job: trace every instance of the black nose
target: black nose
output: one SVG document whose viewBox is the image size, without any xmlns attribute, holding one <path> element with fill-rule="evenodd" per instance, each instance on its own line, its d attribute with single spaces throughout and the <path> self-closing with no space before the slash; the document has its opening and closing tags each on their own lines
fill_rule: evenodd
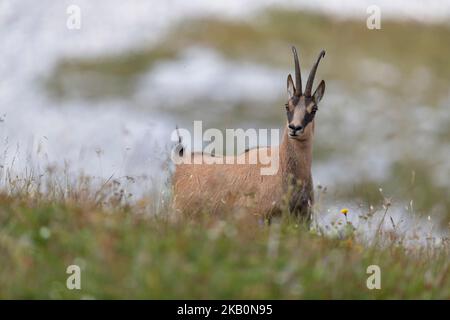
<svg viewBox="0 0 450 320">
<path fill-rule="evenodd" d="M 288 127 L 295 132 L 301 130 L 303 127 L 301 125 L 297 126 L 291 124 L 290 123 Z"/>
</svg>

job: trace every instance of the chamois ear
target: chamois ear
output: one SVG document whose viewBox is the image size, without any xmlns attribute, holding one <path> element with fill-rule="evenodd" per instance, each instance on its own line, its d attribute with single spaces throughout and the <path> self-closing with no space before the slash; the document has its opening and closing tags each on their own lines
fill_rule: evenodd
<svg viewBox="0 0 450 320">
<path fill-rule="evenodd" d="M 319 85 L 316 89 L 313 95 L 313 99 L 316 104 L 318 104 L 322 98 L 325 90 L 325 84 L 324 80 L 322 80 Z"/>
<path fill-rule="evenodd" d="M 290 99 L 294 96 L 295 92 L 295 89 L 294 84 L 290 73 L 287 78 L 287 88 L 288 98 Z"/>
</svg>

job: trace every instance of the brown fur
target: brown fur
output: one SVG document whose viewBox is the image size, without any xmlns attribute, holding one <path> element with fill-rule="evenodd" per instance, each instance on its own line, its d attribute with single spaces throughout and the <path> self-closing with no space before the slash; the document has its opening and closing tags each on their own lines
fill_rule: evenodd
<svg viewBox="0 0 450 320">
<path fill-rule="evenodd" d="M 289 204 L 289 209 L 300 216 L 308 218 L 310 206 L 313 202 L 312 178 L 311 173 L 313 126 L 308 126 L 305 130 L 303 140 L 289 139 L 286 129 L 280 146 L 270 148 L 269 152 L 279 152 L 280 166 L 276 175 L 260 175 L 261 164 L 185 164 L 177 165 L 173 179 L 174 195 L 174 205 L 177 211 L 188 213 L 204 211 L 214 214 L 224 211 L 244 209 L 251 214 L 266 217 L 270 217 L 281 212 L 283 204 L 283 197 L 289 190 L 289 186 L 293 186 Z M 249 160 L 249 157 L 257 157 L 257 149 L 252 149 L 240 156 Z"/>
</svg>

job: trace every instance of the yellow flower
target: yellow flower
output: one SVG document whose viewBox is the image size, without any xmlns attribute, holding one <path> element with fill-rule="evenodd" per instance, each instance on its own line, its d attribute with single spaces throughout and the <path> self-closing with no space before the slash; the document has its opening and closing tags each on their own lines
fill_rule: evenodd
<svg viewBox="0 0 450 320">
<path fill-rule="evenodd" d="M 349 210 L 346 208 L 344 208 L 340 210 L 340 213 L 344 214 L 346 216 Z"/>
</svg>

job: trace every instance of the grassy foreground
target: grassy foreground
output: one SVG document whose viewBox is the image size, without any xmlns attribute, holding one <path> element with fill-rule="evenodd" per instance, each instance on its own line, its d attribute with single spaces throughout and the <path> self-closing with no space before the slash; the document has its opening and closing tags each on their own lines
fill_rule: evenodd
<svg viewBox="0 0 450 320">
<path fill-rule="evenodd" d="M 358 299 L 411 298 L 450 298 L 450 266 L 447 249 L 416 248 L 412 251 L 396 244 L 382 248 L 360 246 L 352 237 L 339 240 L 317 236 L 292 222 L 284 221 L 268 226 L 242 216 L 170 219 L 170 210 L 164 209 L 157 215 L 150 215 L 142 209 L 142 202 L 131 206 L 117 203 L 114 207 L 74 197 L 70 200 L 50 201 L 40 196 L 21 196 L 1 195 L 0 200 L 0 298 L 88 299 L 114 298 L 162 299 L 179 298 L 205 299 L 210 298 L 285 298 L 290 299 L 309 298 L 354 298 Z M 72 264 L 81 266 L 81 290 L 67 290 L 66 285 L 66 267 Z M 381 267 L 381 290 L 369 290 L 366 286 L 367 277 L 366 268 L 374 264 Z"/>
</svg>

